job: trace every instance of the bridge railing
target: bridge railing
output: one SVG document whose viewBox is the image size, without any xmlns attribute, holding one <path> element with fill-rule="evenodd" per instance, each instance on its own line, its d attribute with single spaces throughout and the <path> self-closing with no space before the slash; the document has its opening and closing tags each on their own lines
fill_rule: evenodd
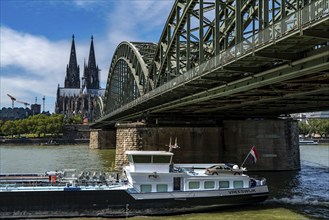
<svg viewBox="0 0 329 220">
<path fill-rule="evenodd" d="M 206 74 L 211 71 L 224 67 L 224 66 L 252 53 L 277 41 L 292 34 L 295 34 L 298 30 L 314 24 L 318 21 L 329 16 L 329 0 L 317 0 L 306 6 L 300 10 L 271 25 L 267 28 L 252 36 L 238 44 L 215 56 L 196 67 L 173 79 L 129 103 L 110 113 L 108 116 L 116 115 L 118 113 L 129 109 L 143 102 L 160 95 L 196 78 Z"/>
</svg>

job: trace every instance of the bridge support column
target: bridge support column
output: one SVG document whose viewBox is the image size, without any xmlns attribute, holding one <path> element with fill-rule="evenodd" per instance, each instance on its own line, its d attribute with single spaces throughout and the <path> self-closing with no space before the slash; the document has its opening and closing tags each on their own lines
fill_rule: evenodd
<svg viewBox="0 0 329 220">
<path fill-rule="evenodd" d="M 90 137 L 89 148 L 92 149 L 114 149 L 116 145 L 116 131 L 114 130 L 105 130 L 95 129 L 91 129 L 90 132 Z"/>
<path fill-rule="evenodd" d="M 250 150 L 252 146 L 255 146 L 259 154 L 259 159 L 255 165 L 248 161 L 245 164 L 249 170 L 296 170 L 300 169 L 300 163 L 297 122 L 292 120 L 227 120 L 222 122 L 222 126 L 202 126 L 172 126 L 145 125 L 141 123 L 135 123 L 117 124 L 116 142 L 116 157 L 115 168 L 119 171 L 123 164 L 127 164 L 127 159 L 123 153 L 128 150 L 161 150 L 168 151 L 169 140 L 172 139 L 172 144 L 174 144 L 176 136 L 180 147 L 181 148 L 172 150 L 175 154 L 174 163 L 208 163 L 229 162 L 236 163 L 240 165 Z"/>
<path fill-rule="evenodd" d="M 115 170 L 120 172 L 123 166 L 123 165 L 128 163 L 127 156 L 126 158 L 125 151 L 132 150 L 142 150 L 140 143 L 141 138 L 139 134 L 140 129 L 144 129 L 142 128 L 145 127 L 143 123 L 119 123 L 115 125 L 117 129 L 116 134 L 116 149 L 115 166 Z"/>
<path fill-rule="evenodd" d="M 255 165 L 249 162 L 245 164 L 248 168 L 248 170 L 300 170 L 300 164 L 299 139 L 298 126 L 297 121 L 289 119 L 283 120 L 230 120 L 224 121 L 224 155 L 225 161 L 242 162 L 248 153 L 252 146 L 255 146 L 259 155 L 259 159 Z"/>
</svg>

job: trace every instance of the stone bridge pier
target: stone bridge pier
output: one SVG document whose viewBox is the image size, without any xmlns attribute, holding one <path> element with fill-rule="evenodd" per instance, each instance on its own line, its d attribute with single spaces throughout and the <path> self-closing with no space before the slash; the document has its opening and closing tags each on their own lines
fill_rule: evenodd
<svg viewBox="0 0 329 220">
<path fill-rule="evenodd" d="M 169 126 L 147 125 L 140 123 L 121 123 L 116 125 L 115 139 L 116 151 L 116 155 L 115 168 L 119 171 L 123 164 L 127 163 L 127 159 L 123 153 L 127 150 L 163 150 L 168 151 L 168 147 L 171 137 L 173 145 L 176 138 L 180 148 L 173 150 L 174 155 L 174 163 L 209 163 L 228 162 L 241 164 L 249 152 L 252 146 L 255 146 L 259 155 L 259 159 L 255 165 L 249 159 L 245 164 L 248 170 L 300 170 L 300 157 L 299 150 L 297 121 L 289 119 L 278 119 L 276 120 L 224 120 L 220 126 Z M 110 135 L 105 131 L 101 131 L 104 133 L 98 136 L 108 135 L 109 137 L 114 138 L 114 134 Z"/>
</svg>

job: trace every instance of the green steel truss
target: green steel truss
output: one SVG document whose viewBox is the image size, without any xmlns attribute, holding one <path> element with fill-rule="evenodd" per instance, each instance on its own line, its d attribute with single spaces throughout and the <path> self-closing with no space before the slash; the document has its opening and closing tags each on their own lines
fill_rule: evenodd
<svg viewBox="0 0 329 220">
<path fill-rule="evenodd" d="M 170 13 L 158 43 L 123 42 L 117 47 L 110 66 L 104 100 L 99 100 L 98 117 L 96 124 L 108 120 L 125 120 L 135 118 L 146 112 L 163 113 L 167 111 L 174 114 L 183 111 L 191 114 L 227 110 L 236 105 L 245 106 L 256 104 L 263 100 L 271 101 L 284 96 L 294 96 L 288 92 L 290 87 L 298 91 L 297 84 L 303 85 L 301 78 L 319 80 L 319 72 L 322 78 L 327 80 L 329 68 L 328 63 L 329 21 L 329 0 L 176 0 Z M 300 94 L 312 94 L 319 90 L 315 87 L 307 90 L 299 90 Z M 285 103 L 286 112 L 292 111 L 288 103 Z M 309 71 L 299 75 L 302 69 L 310 67 Z M 261 107 L 252 113 L 262 114 Z M 289 69 L 292 63 L 296 63 L 296 68 Z M 259 92 L 264 93 L 263 97 L 256 97 Z M 322 85 L 319 91 L 328 89 Z M 244 97 L 241 92 L 250 93 Z M 307 58 L 302 64 L 299 62 Z"/>
</svg>

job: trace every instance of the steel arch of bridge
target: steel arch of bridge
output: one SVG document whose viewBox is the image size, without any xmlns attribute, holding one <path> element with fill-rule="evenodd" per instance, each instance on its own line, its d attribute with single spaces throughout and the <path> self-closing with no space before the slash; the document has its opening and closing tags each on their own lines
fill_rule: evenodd
<svg viewBox="0 0 329 220">
<path fill-rule="evenodd" d="M 142 96 L 146 97 L 153 91 L 166 86 L 170 82 L 184 75 L 188 72 L 200 72 L 197 70 L 209 64 L 218 61 L 217 57 L 225 63 L 233 63 L 244 52 L 250 49 L 254 55 L 257 44 L 258 48 L 265 47 L 268 42 L 275 42 L 278 36 L 283 37 L 288 33 L 295 30 L 308 23 L 308 19 L 313 19 L 321 13 L 328 9 L 329 0 L 246 0 L 242 1 L 228 0 L 176 0 L 168 18 L 158 44 L 124 42 L 119 45 L 113 57 L 107 83 L 104 108 L 101 116 L 113 114 L 121 107 Z M 225 67 L 225 73 L 220 75 L 212 74 L 202 77 L 205 83 L 196 85 L 189 84 L 188 86 L 199 87 L 192 92 L 195 93 L 209 89 L 211 82 L 216 86 L 225 84 L 248 77 L 252 77 L 265 69 L 262 68 L 272 69 L 300 58 L 290 57 L 289 53 L 278 54 L 277 59 L 272 55 L 259 53 L 263 58 L 269 56 L 267 60 L 258 58 L 263 62 L 259 65 L 247 65 L 242 71 L 237 67 Z M 296 13 L 308 4 L 307 13 Z M 318 42 L 327 42 L 326 40 L 315 42 L 315 47 Z M 316 34 L 310 30 L 309 35 Z M 327 36 L 321 37 L 328 40 Z M 257 58 L 252 61 L 257 63 Z"/>
<path fill-rule="evenodd" d="M 117 47 L 112 60 L 109 72 L 106 89 L 104 102 L 105 102 L 102 115 L 112 111 L 119 107 L 132 101 L 138 97 L 143 96 L 147 88 L 152 88 L 153 84 L 148 81 L 149 75 L 148 67 L 150 64 L 153 57 L 156 46 L 156 44 L 152 43 L 126 42 L 122 42 Z"/>
</svg>

